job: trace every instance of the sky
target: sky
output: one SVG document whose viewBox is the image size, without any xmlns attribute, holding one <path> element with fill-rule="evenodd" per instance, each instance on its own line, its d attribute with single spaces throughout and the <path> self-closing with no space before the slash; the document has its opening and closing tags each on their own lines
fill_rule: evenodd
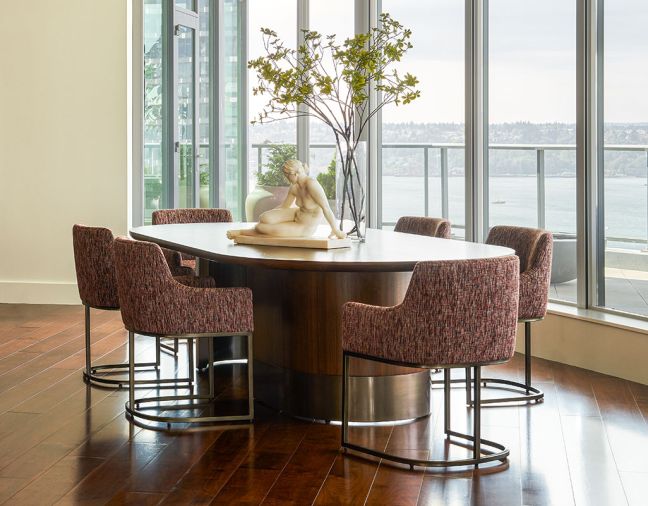
<svg viewBox="0 0 648 506">
<path fill-rule="evenodd" d="M 575 123 L 576 112 L 576 0 L 489 0 L 489 122 L 494 123 L 522 121 Z M 413 73 L 420 79 L 421 98 L 409 106 L 391 107 L 384 111 L 383 122 L 464 122 L 464 2 L 460 0 L 382 0 L 383 10 L 412 30 L 413 48 L 399 65 L 399 69 Z M 648 122 L 648 65 L 648 0 L 605 0 L 605 122 Z M 249 15 L 250 27 L 249 44 L 250 58 L 261 53 L 260 26 L 272 27 L 286 40 L 295 41 L 296 0 L 249 0 Z M 311 0 L 311 27 L 325 33 L 347 36 L 353 28 L 353 3 L 349 0 Z M 251 97 L 250 114 L 260 111 L 263 101 Z M 254 83 L 255 76 L 251 75 L 249 83 Z"/>
</svg>

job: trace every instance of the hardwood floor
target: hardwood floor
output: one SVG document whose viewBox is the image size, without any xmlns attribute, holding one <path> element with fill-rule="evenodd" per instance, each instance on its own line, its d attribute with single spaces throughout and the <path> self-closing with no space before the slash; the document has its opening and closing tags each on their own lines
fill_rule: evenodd
<svg viewBox="0 0 648 506">
<path fill-rule="evenodd" d="M 131 425 L 123 416 L 127 391 L 85 386 L 80 375 L 84 362 L 83 309 L 79 306 L 0 305 L 0 502 L 8 504 L 259 504 L 271 505 L 306 504 L 363 504 L 382 505 L 453 504 L 517 505 L 552 504 L 615 505 L 648 503 L 648 387 L 557 363 L 534 359 L 534 379 L 546 392 L 546 402 L 534 406 L 492 407 L 482 409 L 483 436 L 509 445 L 512 454 L 505 469 L 415 470 L 339 452 L 339 427 L 290 419 L 257 404 L 257 421 L 252 425 L 212 428 L 190 432 L 150 430 Z M 351 437 L 364 444 L 408 455 L 460 455 L 467 450 L 443 443 L 440 390 L 433 392 L 434 414 L 408 425 L 351 428 Z M 99 362 L 126 360 L 126 335 L 117 312 L 93 311 L 93 357 Z M 245 382 L 236 380 L 239 372 L 225 368 L 218 373 L 219 402 L 226 410 L 245 396 Z M 463 405 L 463 389 L 453 391 L 452 421 L 454 430 L 469 430 L 472 412 Z M 491 368 L 489 375 L 522 378 L 523 360 L 517 355 L 508 365 Z M 163 372 L 186 374 L 184 355 L 177 360 L 163 354 Z M 150 358 L 154 352 L 152 339 L 143 337 L 138 342 L 137 357 Z"/>
</svg>

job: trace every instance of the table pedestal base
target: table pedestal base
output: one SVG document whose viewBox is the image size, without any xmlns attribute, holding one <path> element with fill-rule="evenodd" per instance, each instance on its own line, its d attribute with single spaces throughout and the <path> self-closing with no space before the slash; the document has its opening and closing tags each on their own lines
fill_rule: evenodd
<svg viewBox="0 0 648 506">
<path fill-rule="evenodd" d="M 341 420 L 341 408 L 342 376 L 314 375 L 277 367 L 256 360 L 254 365 L 255 373 L 255 398 L 269 406 L 297 417 L 326 421 Z M 415 373 L 387 376 L 351 376 L 350 381 L 351 397 L 350 420 L 354 422 L 377 422 L 401 420 L 418 418 L 430 414 L 430 376 L 428 370 Z"/>
</svg>

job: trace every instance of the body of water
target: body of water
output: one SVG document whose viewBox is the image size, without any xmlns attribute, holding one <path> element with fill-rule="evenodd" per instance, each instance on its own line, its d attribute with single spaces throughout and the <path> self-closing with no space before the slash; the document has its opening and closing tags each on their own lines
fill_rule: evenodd
<svg viewBox="0 0 648 506">
<path fill-rule="evenodd" d="M 604 197 L 606 237 L 623 237 L 645 241 L 647 237 L 647 216 L 648 212 L 646 179 L 634 177 L 617 177 L 605 179 Z M 537 227 L 537 186 L 535 177 L 490 177 L 489 205 L 490 225 L 503 224 Z M 424 215 L 424 177 L 413 177 L 384 176 L 382 180 L 383 192 L 383 222 L 394 222 L 402 215 Z M 554 232 L 576 233 L 576 179 L 568 177 L 545 177 L 545 212 L 546 228 Z M 465 225 L 464 195 L 464 177 L 448 177 L 449 219 L 454 224 Z M 429 216 L 441 216 L 441 179 L 437 176 L 429 178 Z M 645 242 L 640 244 L 627 242 L 608 241 L 608 246 L 641 249 L 647 247 Z"/>
</svg>

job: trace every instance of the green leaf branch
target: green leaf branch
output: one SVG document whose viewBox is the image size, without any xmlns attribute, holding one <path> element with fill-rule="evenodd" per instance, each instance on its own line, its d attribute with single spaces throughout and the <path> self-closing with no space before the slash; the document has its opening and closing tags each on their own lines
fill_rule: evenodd
<svg viewBox="0 0 648 506">
<path fill-rule="evenodd" d="M 248 61 L 248 68 L 256 72 L 258 83 L 253 89 L 253 94 L 267 97 L 268 101 L 252 123 L 269 123 L 284 119 L 307 116 L 317 118 L 333 130 L 344 175 L 343 207 L 347 197 L 350 203 L 358 201 L 356 193 L 360 191 L 359 210 L 349 205 L 356 227 L 363 218 L 364 206 L 364 188 L 353 181 L 361 181 L 355 153 L 364 131 L 372 117 L 388 104 L 405 105 L 419 98 L 418 79 L 410 73 L 402 74 L 394 67 L 412 47 L 410 30 L 384 12 L 380 18 L 379 26 L 337 43 L 335 35 L 323 35 L 316 31 L 303 30 L 303 43 L 295 49 L 287 48 L 276 32 L 268 28 L 261 28 L 265 55 Z M 372 82 L 377 93 L 377 99 L 370 100 L 369 92 Z"/>
</svg>

